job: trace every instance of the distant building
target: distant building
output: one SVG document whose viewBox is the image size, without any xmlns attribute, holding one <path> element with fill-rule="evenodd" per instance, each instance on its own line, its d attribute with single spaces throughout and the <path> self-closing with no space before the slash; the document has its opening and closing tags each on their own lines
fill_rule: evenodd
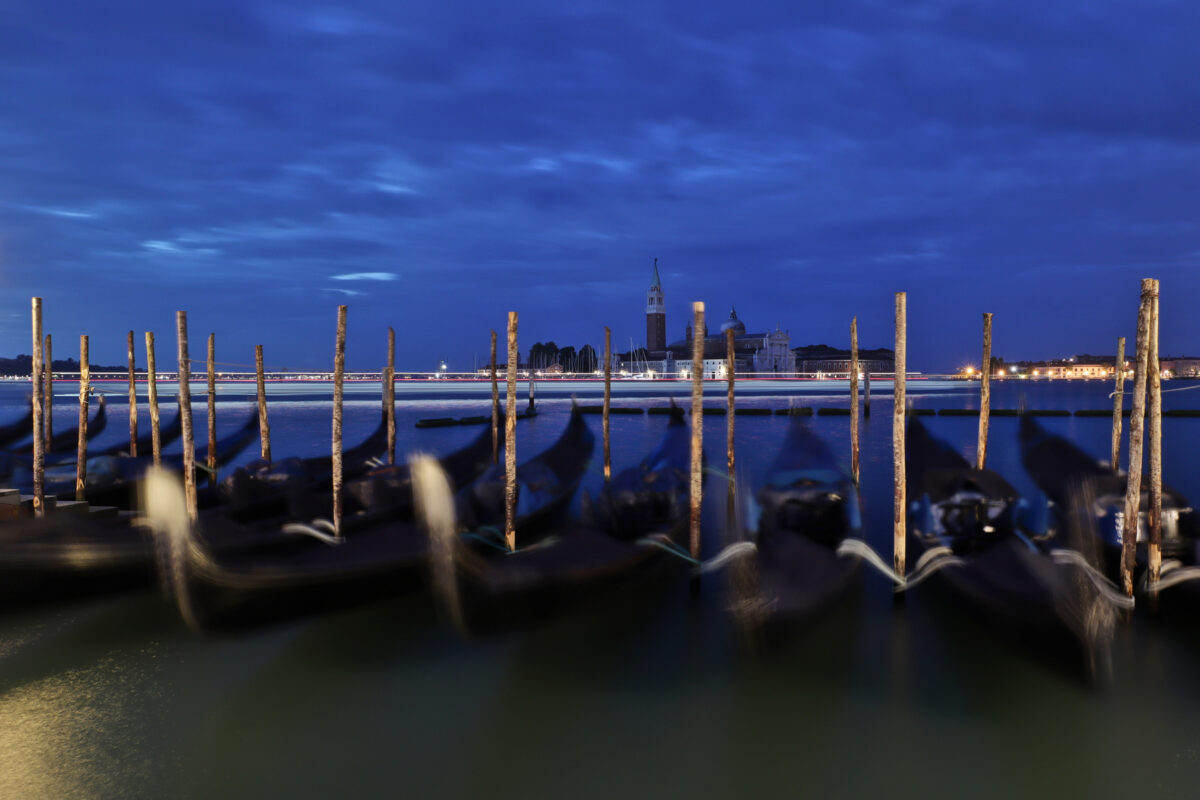
<svg viewBox="0 0 1200 800">
<path fill-rule="evenodd" d="M 1200 358 L 1188 358 L 1174 358 L 1160 359 L 1160 367 L 1165 378 L 1193 378 L 1200 377 Z"/>
<path fill-rule="evenodd" d="M 850 373 L 850 351 L 821 344 L 793 348 L 795 370 L 802 374 L 829 373 Z M 884 348 L 859 351 L 859 372 L 884 373 L 893 373 L 895 369 L 895 356 L 892 350 Z"/>
<path fill-rule="evenodd" d="M 660 277 L 657 267 L 657 258 L 655 258 L 651 286 L 647 293 L 646 318 L 646 350 L 656 352 L 664 350 L 666 345 L 665 309 Z"/>
<path fill-rule="evenodd" d="M 795 374 L 795 360 L 791 352 L 789 333 L 777 327 L 774 331 L 747 333 L 745 324 L 737 317 L 736 310 L 731 309 L 729 317 L 722 325 L 719 333 L 709 336 L 707 324 L 702 332 L 704 358 L 702 369 L 705 378 L 726 377 L 727 361 L 726 331 L 734 331 L 735 374 L 789 377 Z M 665 376 L 691 377 L 694 340 L 691 322 L 686 325 L 684 339 L 665 344 L 665 310 L 661 283 L 656 260 L 650 289 L 647 294 L 647 344 L 644 363 L 632 365 L 636 372 L 643 370 Z"/>
</svg>

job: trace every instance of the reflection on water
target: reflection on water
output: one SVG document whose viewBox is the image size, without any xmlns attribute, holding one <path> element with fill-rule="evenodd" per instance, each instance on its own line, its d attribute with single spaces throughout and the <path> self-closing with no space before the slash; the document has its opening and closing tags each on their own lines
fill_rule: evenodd
<svg viewBox="0 0 1200 800">
<path fill-rule="evenodd" d="M 202 637 L 184 628 L 171 607 L 151 592 L 0 612 L 0 797 L 134 796 L 321 797 L 357 794 L 423 796 L 779 796 L 884 793 L 901 796 L 1126 796 L 1135 791 L 1188 795 L 1200 774 L 1200 695 L 1191 688 L 1200 663 L 1200 639 L 1190 618 L 1157 621 L 1140 614 L 1117 632 L 1112 686 L 1097 691 L 994 633 L 938 592 L 915 590 L 898 605 L 883 580 L 865 573 L 849 601 L 802 630 L 766 640 L 742 641 L 726 612 L 725 577 L 706 579 L 693 599 L 685 571 L 669 571 L 646 592 L 611 595 L 529 631 L 463 642 L 438 619 L 427 598 L 409 597 L 238 636 Z M 862 433 L 866 539 L 882 553 L 891 551 L 891 408 L 883 394 Z M 487 412 L 485 385 L 473 397 L 399 398 L 400 448 L 445 452 L 474 438 L 480 428 L 413 429 L 418 418 Z M 272 441 L 277 453 L 316 454 L 329 446 L 328 402 L 291 399 L 272 403 Z M 1164 476 L 1188 497 L 1200 498 L 1200 477 L 1190 463 L 1200 436 L 1200 419 L 1165 419 Z M 756 481 L 774 454 L 785 418 L 737 417 L 739 481 Z M 660 437 L 666 417 L 638 415 L 612 418 L 614 467 L 635 463 Z M 518 453 L 532 454 L 558 437 L 570 400 L 538 387 L 540 417 L 518 423 Z M 1033 408 L 1103 408 L 1107 384 L 1019 386 Z M 1033 489 L 1019 462 L 1015 418 L 993 418 L 988 462 L 1024 492 Z M 1044 420 L 1096 455 L 1108 453 L 1108 419 L 1065 417 Z M 724 484 L 710 477 L 704 537 L 709 554 L 723 543 Z M 933 417 L 928 426 L 972 457 L 977 420 Z M 920 405 L 969 408 L 975 396 L 957 385 L 913 389 Z M 378 422 L 378 405 L 361 397 L 348 407 L 346 442 L 365 437 Z M 849 462 L 847 418 L 817 416 L 811 424 Z M 794 398 L 776 388 L 746 404 L 820 404 L 832 389 Z M 16 415 L 24 387 L 0 387 L 0 424 Z M 723 452 L 725 418 L 706 419 L 706 448 Z M 235 428 L 252 405 L 238 401 L 219 418 L 222 430 Z M 997 386 L 996 406 L 1017 407 L 1019 387 Z M 123 426 L 112 425 L 95 446 L 120 442 Z M 594 492 L 603 479 L 593 462 L 584 486 Z M 660 393 L 620 398 L 623 403 L 649 405 Z M 1187 392 L 1168 401 L 1187 408 Z M 74 424 L 62 402 L 63 425 Z M 115 397 L 109 413 L 124 414 Z"/>
</svg>

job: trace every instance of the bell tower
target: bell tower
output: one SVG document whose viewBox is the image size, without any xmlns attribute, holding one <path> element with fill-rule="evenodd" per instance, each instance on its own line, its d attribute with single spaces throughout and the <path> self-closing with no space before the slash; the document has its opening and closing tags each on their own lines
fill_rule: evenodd
<svg viewBox="0 0 1200 800">
<path fill-rule="evenodd" d="M 646 316 L 646 349 L 652 352 L 666 350 L 666 340 L 665 309 L 660 278 L 657 266 L 657 258 L 655 258 L 651 286 L 647 293 Z"/>
</svg>

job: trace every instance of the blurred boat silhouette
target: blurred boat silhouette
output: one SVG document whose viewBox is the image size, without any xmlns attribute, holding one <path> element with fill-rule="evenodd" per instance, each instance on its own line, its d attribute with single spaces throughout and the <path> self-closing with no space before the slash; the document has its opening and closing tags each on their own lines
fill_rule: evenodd
<svg viewBox="0 0 1200 800">
<path fill-rule="evenodd" d="M 428 574 L 430 540 L 425 530 L 412 519 L 412 500 L 391 498 L 377 508 L 363 508 L 344 517 L 341 540 L 329 536 L 330 526 L 323 524 L 287 526 L 254 546 L 221 550 L 218 544 L 245 538 L 210 515 L 184 537 L 156 534 L 162 572 L 185 620 L 194 628 L 243 628 L 344 607 L 421 588 Z M 528 497 L 516 524 L 535 535 L 562 513 L 586 470 L 594 437 L 576 411 L 556 443 L 523 466 Z M 486 469 L 491 459 L 491 430 L 486 430 L 467 448 L 442 460 L 451 470 L 448 483 L 461 494 L 459 503 L 472 507 L 481 524 L 495 524 L 488 499 L 496 493 L 496 471 Z M 408 467 L 396 467 L 387 478 L 396 493 L 412 495 L 411 476 L 402 475 Z M 370 475 L 362 480 L 370 487 L 347 490 L 347 496 L 374 496 L 380 486 Z"/>
<path fill-rule="evenodd" d="M 1107 465 L 1096 460 L 1068 439 L 1050 432 L 1031 417 L 1025 415 L 1020 422 L 1020 439 L 1022 462 L 1039 487 L 1060 507 L 1068 508 L 1082 496 L 1089 512 L 1089 532 L 1100 545 L 1106 572 L 1112 580 L 1118 581 L 1120 563 L 1127 476 L 1124 472 L 1116 473 Z M 1190 588 L 1172 592 L 1171 596 L 1195 593 L 1200 600 L 1200 521 L 1187 500 L 1178 491 L 1164 484 L 1162 488 L 1162 566 L 1160 591 L 1176 586 Z M 1136 543 L 1139 572 L 1134 584 L 1144 591 L 1146 578 L 1149 496 L 1149 475 L 1144 473 L 1140 496 Z"/>
<path fill-rule="evenodd" d="M 792 417 L 785 439 L 751 505 L 750 532 L 739 535 L 756 543 L 756 554 L 746 563 L 733 565 L 733 613 L 744 624 L 778 626 L 782 623 L 804 624 L 847 593 L 859 570 L 860 559 L 853 555 L 841 555 L 836 551 L 847 537 L 862 537 L 861 505 L 851 477 L 840 468 L 832 451 L 813 431 L 804 417 Z"/>
<path fill-rule="evenodd" d="M 632 586 L 638 578 L 662 565 L 686 569 L 690 564 L 669 552 L 683 553 L 689 528 L 690 430 L 680 415 L 672 415 L 660 444 L 638 464 L 615 475 L 594 500 L 585 496 L 582 514 L 537 537 L 517 525 L 517 550 L 509 553 L 500 537 L 454 537 L 441 552 L 440 562 L 435 564 L 442 604 L 451 611 L 460 630 L 476 632 L 492 631 L 556 615 L 586 599 Z"/>
<path fill-rule="evenodd" d="M 1049 508 L 1044 496 L 1027 503 L 1005 478 L 991 469 L 977 470 L 954 448 L 933 436 L 917 416 L 908 418 L 906 449 L 910 509 L 909 542 L 913 566 L 910 579 L 935 560 L 949 559 L 929 578 L 960 598 L 990 627 L 1013 635 L 1020 643 L 1091 677 L 1100 678 L 1108 672 L 1110 639 L 1115 616 L 1112 608 L 1085 573 L 1086 565 L 1056 560 L 1052 552 L 1063 547 L 1079 553 L 1077 529 L 1066 516 L 1055 531 L 1048 527 Z"/>
</svg>

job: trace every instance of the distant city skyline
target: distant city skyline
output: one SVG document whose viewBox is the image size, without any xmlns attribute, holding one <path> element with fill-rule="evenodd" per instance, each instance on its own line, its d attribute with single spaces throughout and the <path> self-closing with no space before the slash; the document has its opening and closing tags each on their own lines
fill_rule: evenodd
<svg viewBox="0 0 1200 800">
<path fill-rule="evenodd" d="M 1112 351 L 1118 335 L 1133 339 L 1140 278 L 1161 278 L 1162 352 L 1200 350 L 1200 268 L 1200 58 L 1192 40 L 1200 25 L 1200 4 L 1179 0 L 1134 8 L 1085 2 L 955 2 L 798 4 L 782 1 L 677 12 L 670 4 L 516 1 L 493 7 L 437 2 L 218 0 L 202 4 L 11 1 L 0 32 L 0 354 L 30 351 L 29 297 L 41 296 L 58 355 L 78 352 L 78 335 L 88 333 L 97 363 L 123 363 L 126 330 L 155 331 L 167 354 L 174 348 L 174 311 L 187 309 L 194 343 L 215 331 L 219 360 L 246 364 L 261 343 L 269 366 L 320 370 L 332 363 L 336 305 L 349 304 L 347 366 L 375 370 L 384 362 L 387 325 L 397 328 L 400 366 L 469 368 L 487 357 L 489 330 L 504 331 L 507 310 L 520 311 L 522 352 L 538 340 L 600 345 L 605 324 L 620 348 L 645 341 L 642 308 L 653 258 L 660 258 L 668 340 L 679 339 L 695 299 L 723 319 L 732 304 L 755 330 L 782 326 L 796 343 L 844 344 L 854 314 L 864 346 L 892 346 L 892 292 L 908 291 L 910 365 L 946 373 L 980 358 L 980 314 L 995 312 L 995 350 L 1015 358 Z"/>
</svg>

